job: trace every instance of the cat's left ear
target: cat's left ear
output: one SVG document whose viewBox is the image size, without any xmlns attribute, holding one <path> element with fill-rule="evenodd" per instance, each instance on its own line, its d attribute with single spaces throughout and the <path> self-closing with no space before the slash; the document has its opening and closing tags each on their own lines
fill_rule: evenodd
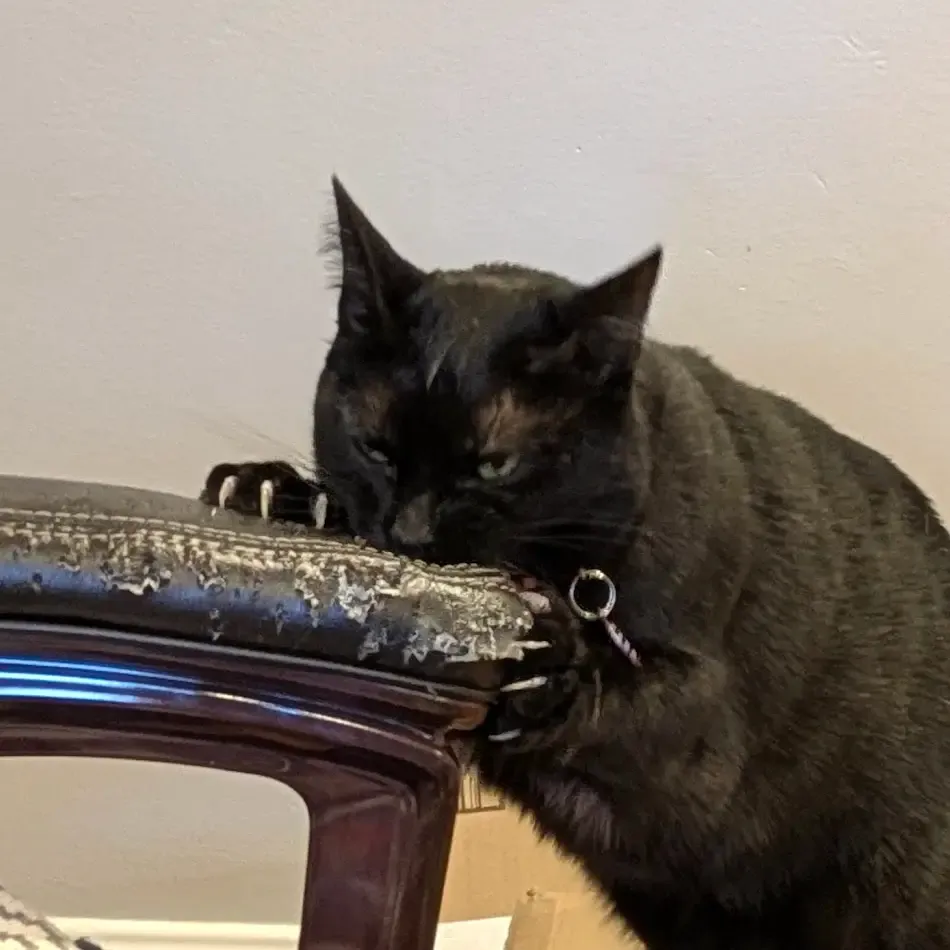
<svg viewBox="0 0 950 950">
<path fill-rule="evenodd" d="M 662 264 L 662 247 L 657 247 L 625 269 L 596 284 L 581 288 L 566 299 L 549 304 L 545 322 L 547 327 L 546 339 L 532 349 L 531 371 L 542 372 L 559 368 L 579 371 L 596 383 L 632 373 L 640 352 L 651 302 Z"/>
<path fill-rule="evenodd" d="M 335 234 L 339 256 L 339 328 L 341 333 L 357 336 L 370 336 L 379 341 L 398 329 L 398 315 L 401 307 L 422 283 L 424 273 L 400 255 L 372 224 L 347 191 L 337 177 L 333 176 L 332 183 L 337 215 Z"/>
</svg>

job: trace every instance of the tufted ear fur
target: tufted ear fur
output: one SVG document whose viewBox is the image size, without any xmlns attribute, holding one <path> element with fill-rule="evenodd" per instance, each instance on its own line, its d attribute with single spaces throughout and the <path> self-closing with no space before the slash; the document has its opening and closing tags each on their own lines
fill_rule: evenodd
<svg viewBox="0 0 950 950">
<path fill-rule="evenodd" d="M 339 259 L 339 287 L 338 326 L 341 334 L 352 336 L 371 336 L 379 340 L 397 330 L 400 307 L 420 286 L 424 273 L 399 255 L 382 235 L 371 223 L 346 190 L 338 178 L 334 175 L 332 183 L 336 212 L 336 224 L 333 243 Z"/>
<path fill-rule="evenodd" d="M 584 287 L 564 299 L 544 302 L 528 348 L 528 371 L 533 374 L 560 373 L 580 374 L 590 383 L 600 386 L 612 380 L 630 380 L 642 345 L 650 305 L 662 263 L 662 249 L 658 247 L 625 269 L 596 284 Z"/>
</svg>

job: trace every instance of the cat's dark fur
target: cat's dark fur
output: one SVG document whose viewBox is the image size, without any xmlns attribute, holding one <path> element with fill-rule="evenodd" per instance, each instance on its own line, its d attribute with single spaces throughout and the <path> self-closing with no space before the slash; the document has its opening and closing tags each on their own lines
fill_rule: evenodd
<svg viewBox="0 0 950 950">
<path fill-rule="evenodd" d="M 539 830 L 581 863 L 618 913 L 654 950 L 923 950 L 950 947 L 950 539 L 927 498 L 894 464 L 779 395 L 744 384 L 695 351 L 642 339 L 659 252 L 599 285 L 580 288 L 561 277 L 503 264 L 456 272 L 422 272 L 396 254 L 336 183 L 341 259 L 339 329 L 318 382 L 313 439 L 321 473 L 351 530 L 381 545 L 435 560 L 514 564 L 565 589 L 579 567 L 600 567 L 617 583 L 614 620 L 639 649 L 643 666 L 633 667 L 592 623 L 576 639 L 582 683 L 550 726 L 503 745 L 479 740 L 475 756 L 482 775 L 532 816 Z"/>
</svg>

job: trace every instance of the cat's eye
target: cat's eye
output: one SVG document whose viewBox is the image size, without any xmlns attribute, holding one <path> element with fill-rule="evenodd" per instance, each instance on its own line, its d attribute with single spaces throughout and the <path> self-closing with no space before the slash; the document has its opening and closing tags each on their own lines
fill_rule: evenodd
<svg viewBox="0 0 950 950">
<path fill-rule="evenodd" d="M 516 471 L 520 463 L 520 456 L 513 453 L 508 455 L 496 454 L 483 457 L 478 465 L 477 472 L 480 479 L 484 481 L 495 481 L 509 477 Z"/>
</svg>

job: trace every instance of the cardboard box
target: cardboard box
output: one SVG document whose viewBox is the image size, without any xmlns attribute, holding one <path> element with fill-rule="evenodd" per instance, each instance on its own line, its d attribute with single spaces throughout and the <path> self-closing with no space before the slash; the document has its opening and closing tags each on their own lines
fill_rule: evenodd
<svg viewBox="0 0 950 950">
<path fill-rule="evenodd" d="M 586 892 L 590 887 L 579 871 L 550 844 L 539 839 L 530 824 L 516 809 L 504 805 L 497 796 L 480 786 L 475 777 L 466 777 L 462 789 L 441 910 L 441 921 L 469 920 L 512 915 L 517 902 L 530 890 L 557 892 Z"/>
<path fill-rule="evenodd" d="M 590 921 L 603 921 L 603 904 L 579 870 L 550 844 L 539 839 L 530 822 L 515 809 L 504 805 L 499 798 L 479 785 L 475 777 L 466 777 L 462 789 L 441 912 L 443 922 L 510 916 L 528 892 L 576 896 L 571 905 L 571 920 L 579 919 L 585 907 Z M 539 911 L 541 898 L 535 897 L 533 907 Z"/>
<path fill-rule="evenodd" d="M 599 914 L 592 905 L 590 896 L 583 894 L 560 894 L 532 892 L 519 901 L 510 922 L 505 950 L 646 950 L 644 945 L 624 932 L 618 924 L 609 918 L 601 906 Z"/>
<path fill-rule="evenodd" d="M 551 844 L 540 840 L 529 821 L 479 784 L 473 776 L 467 776 L 463 784 L 441 911 L 442 922 L 511 917 L 505 950 L 645 950 L 644 945 L 627 934 L 610 918 L 604 903 L 580 871 Z"/>
</svg>

